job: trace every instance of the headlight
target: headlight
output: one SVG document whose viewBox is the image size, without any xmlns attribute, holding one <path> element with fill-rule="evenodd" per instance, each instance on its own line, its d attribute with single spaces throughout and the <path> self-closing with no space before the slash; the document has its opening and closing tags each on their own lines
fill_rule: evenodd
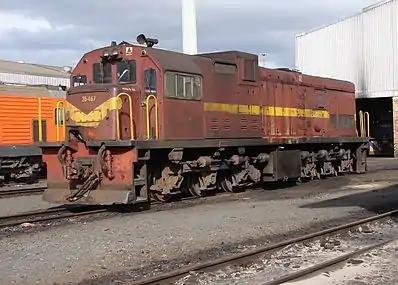
<svg viewBox="0 0 398 285">
<path fill-rule="evenodd" d="M 112 56 L 118 56 L 119 52 L 118 49 L 113 49 L 112 52 Z"/>
</svg>

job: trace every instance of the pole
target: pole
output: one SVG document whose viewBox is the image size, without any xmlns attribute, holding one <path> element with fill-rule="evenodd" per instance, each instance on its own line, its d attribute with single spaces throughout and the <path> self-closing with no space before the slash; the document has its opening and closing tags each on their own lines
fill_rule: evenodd
<svg viewBox="0 0 398 285">
<path fill-rule="evenodd" d="M 197 36 L 196 17 L 196 13 L 195 0 L 182 0 L 182 21 L 183 43 L 183 53 L 188 54 L 197 54 Z"/>
</svg>

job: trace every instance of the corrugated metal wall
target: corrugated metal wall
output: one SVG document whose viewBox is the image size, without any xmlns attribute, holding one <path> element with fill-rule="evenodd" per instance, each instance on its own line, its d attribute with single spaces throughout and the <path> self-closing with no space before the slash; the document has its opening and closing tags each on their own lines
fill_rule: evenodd
<svg viewBox="0 0 398 285">
<path fill-rule="evenodd" d="M 328 26 L 324 27 L 296 36 L 296 67 L 304 73 L 352 81 L 356 85 L 358 97 L 385 97 L 398 95 L 398 78 L 395 71 L 398 66 L 398 0 L 390 0 L 364 9 L 363 12 Z"/>
<path fill-rule="evenodd" d="M 16 84 L 37 85 L 39 84 L 50 85 L 58 86 L 59 85 L 70 87 L 70 82 L 69 78 L 54 77 L 50 77 L 35 75 L 26 74 L 8 73 L 4 73 L 0 72 L 0 82 Z"/>
</svg>

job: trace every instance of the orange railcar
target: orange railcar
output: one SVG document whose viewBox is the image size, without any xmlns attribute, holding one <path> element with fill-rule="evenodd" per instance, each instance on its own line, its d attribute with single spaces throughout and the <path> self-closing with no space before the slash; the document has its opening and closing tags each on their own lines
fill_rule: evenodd
<svg viewBox="0 0 398 285">
<path fill-rule="evenodd" d="M 46 176 L 46 168 L 42 161 L 42 150 L 33 144 L 36 142 L 55 142 L 65 140 L 64 104 L 66 92 L 55 86 L 28 86 L 0 85 L 0 186 L 2 190 L 10 190 L 30 188 L 44 188 L 48 185 L 44 180 Z"/>
<path fill-rule="evenodd" d="M 38 141 L 46 141 L 50 142 L 63 141 L 65 137 L 63 114 L 63 106 L 65 99 L 65 91 L 56 90 L 57 87 L 37 86 L 16 86 L 0 85 L 0 145 L 20 145 L 31 144 Z M 40 127 L 39 123 L 40 118 L 42 122 Z"/>
</svg>

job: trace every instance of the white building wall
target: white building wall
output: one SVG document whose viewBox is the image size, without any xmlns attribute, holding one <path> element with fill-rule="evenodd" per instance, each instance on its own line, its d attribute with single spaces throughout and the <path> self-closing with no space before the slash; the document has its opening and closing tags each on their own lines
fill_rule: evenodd
<svg viewBox="0 0 398 285">
<path fill-rule="evenodd" d="M 395 70 L 398 66 L 398 0 L 390 0 L 364 9 L 362 13 L 350 17 L 330 25 L 305 33 L 296 36 L 296 68 L 305 73 L 351 81 L 355 83 L 357 91 L 357 97 L 377 97 L 398 96 L 398 78 Z"/>
<path fill-rule="evenodd" d="M 60 85 L 65 86 L 68 88 L 70 87 L 70 79 L 68 78 L 55 77 L 51 77 L 36 75 L 24 74 L 10 73 L 6 73 L 0 72 L 0 82 L 15 84 L 32 85 L 52 85 L 56 86 Z"/>
</svg>

